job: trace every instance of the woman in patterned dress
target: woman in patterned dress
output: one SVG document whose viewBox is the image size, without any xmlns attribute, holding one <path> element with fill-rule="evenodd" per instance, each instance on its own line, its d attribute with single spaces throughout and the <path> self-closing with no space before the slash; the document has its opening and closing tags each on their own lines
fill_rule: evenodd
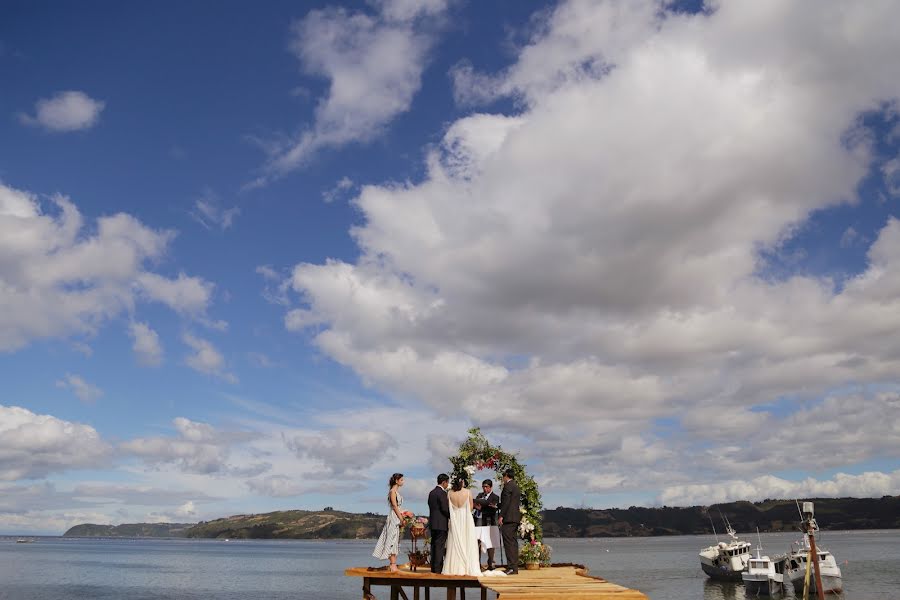
<svg viewBox="0 0 900 600">
<path fill-rule="evenodd" d="M 382 560 L 390 559 L 390 572 L 398 572 L 396 561 L 400 542 L 401 511 L 402 499 L 398 490 L 403 486 L 404 481 L 403 474 L 394 472 L 389 481 L 389 490 L 388 497 L 389 511 L 386 522 L 373 552 L 374 557 Z"/>
</svg>

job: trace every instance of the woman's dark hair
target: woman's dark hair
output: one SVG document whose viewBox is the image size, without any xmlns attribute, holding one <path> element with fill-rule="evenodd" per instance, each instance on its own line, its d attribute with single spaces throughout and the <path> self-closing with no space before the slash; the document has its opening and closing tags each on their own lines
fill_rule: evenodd
<svg viewBox="0 0 900 600">
<path fill-rule="evenodd" d="M 389 485 L 388 502 L 391 503 L 390 498 L 390 491 L 393 487 L 404 475 L 401 473 L 394 473 L 391 477 L 389 481 Z"/>
<path fill-rule="evenodd" d="M 467 482 L 465 478 L 461 477 L 457 477 L 453 482 L 452 487 L 452 491 L 460 491 L 464 487 L 465 487 Z"/>
</svg>

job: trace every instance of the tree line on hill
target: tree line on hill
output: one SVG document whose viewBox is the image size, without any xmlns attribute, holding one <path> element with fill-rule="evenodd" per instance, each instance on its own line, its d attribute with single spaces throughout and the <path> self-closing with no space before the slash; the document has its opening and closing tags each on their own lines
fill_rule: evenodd
<svg viewBox="0 0 900 600">
<path fill-rule="evenodd" d="M 717 533 L 724 533 L 726 518 L 738 532 L 767 531 L 798 531 L 800 517 L 794 500 L 766 500 L 756 503 L 743 501 L 692 507 L 630 507 L 626 509 L 559 508 L 543 510 L 544 537 L 623 537 L 712 534 L 715 526 Z M 378 537 L 386 516 L 373 513 L 350 513 L 327 508 L 321 511 L 292 510 L 260 514 L 238 515 L 192 524 L 147 523 L 114 525 L 83 524 L 74 526 L 65 533 L 65 537 L 161 537 L 239 539 L 365 539 Z M 817 521 L 825 530 L 892 529 L 900 528 L 900 496 L 886 496 L 881 498 L 856 498 L 814 499 Z"/>
</svg>

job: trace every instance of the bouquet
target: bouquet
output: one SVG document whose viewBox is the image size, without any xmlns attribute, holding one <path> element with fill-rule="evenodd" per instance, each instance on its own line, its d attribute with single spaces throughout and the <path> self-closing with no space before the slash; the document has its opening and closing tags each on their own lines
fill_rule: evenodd
<svg viewBox="0 0 900 600">
<path fill-rule="evenodd" d="M 545 566 L 549 566 L 552 552 L 552 548 L 548 545 L 536 540 L 531 540 L 524 545 L 519 555 L 520 562 L 524 564 L 533 563 L 537 563 Z"/>
<path fill-rule="evenodd" d="M 407 528 L 412 526 L 416 521 L 415 515 L 409 511 L 404 511 L 401 513 L 400 526 L 403 528 Z"/>
</svg>

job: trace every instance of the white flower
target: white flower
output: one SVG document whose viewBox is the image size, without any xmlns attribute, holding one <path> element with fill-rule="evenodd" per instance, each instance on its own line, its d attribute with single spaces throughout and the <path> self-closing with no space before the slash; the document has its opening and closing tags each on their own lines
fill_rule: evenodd
<svg viewBox="0 0 900 600">
<path fill-rule="evenodd" d="M 471 477 L 476 471 L 477 470 L 475 466 L 471 465 L 467 466 L 466 466 L 464 470 L 465 470 L 467 474 Z"/>
</svg>

